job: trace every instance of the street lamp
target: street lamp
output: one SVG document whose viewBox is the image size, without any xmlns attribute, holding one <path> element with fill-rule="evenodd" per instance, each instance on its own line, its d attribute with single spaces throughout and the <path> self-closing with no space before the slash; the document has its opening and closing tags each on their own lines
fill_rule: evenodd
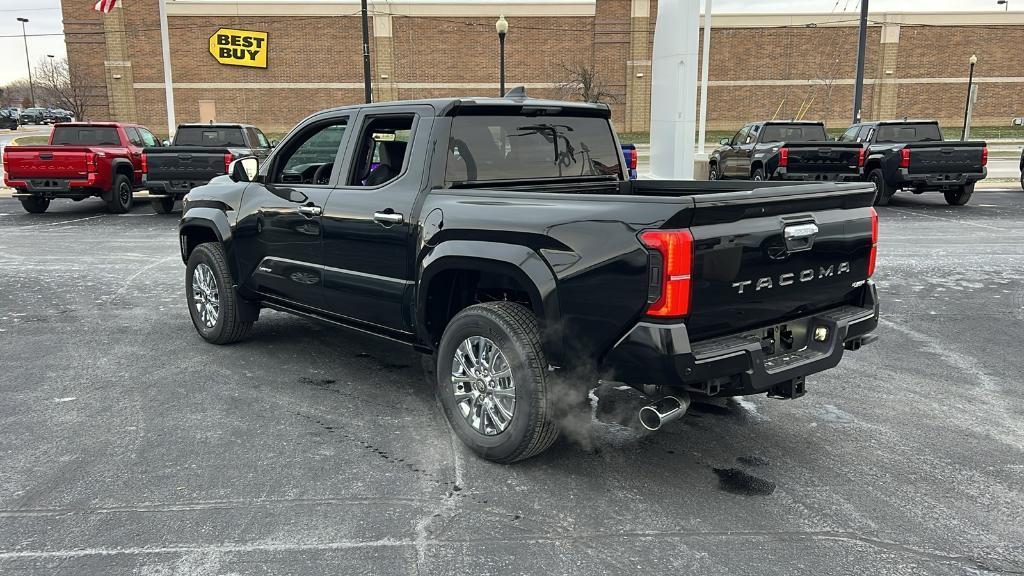
<svg viewBox="0 0 1024 576">
<path fill-rule="evenodd" d="M 966 103 L 965 104 L 964 120 L 961 138 L 961 141 L 965 140 L 967 131 L 968 117 L 970 109 L 972 87 L 973 83 L 973 75 L 975 66 L 977 63 L 978 59 L 976 55 L 972 55 L 969 60 L 970 65 L 969 70 L 969 78 Z"/>
<path fill-rule="evenodd" d="M 1008 11 L 1009 1 L 1007 0 L 997 0 L 997 5 L 1004 5 L 1004 11 Z"/>
<path fill-rule="evenodd" d="M 30 100 L 33 108 L 35 106 L 34 93 L 34 89 L 29 55 L 25 25 L 30 19 L 19 17 L 16 20 L 22 23 L 24 48 L 25 48 L 26 65 L 28 70 L 28 74 L 30 87 Z"/>
<path fill-rule="evenodd" d="M 495 28 L 498 34 L 500 49 L 500 63 L 499 65 L 500 71 L 499 91 L 502 98 L 505 94 L 505 39 L 509 26 L 508 22 L 502 14 L 495 24 Z"/>
</svg>

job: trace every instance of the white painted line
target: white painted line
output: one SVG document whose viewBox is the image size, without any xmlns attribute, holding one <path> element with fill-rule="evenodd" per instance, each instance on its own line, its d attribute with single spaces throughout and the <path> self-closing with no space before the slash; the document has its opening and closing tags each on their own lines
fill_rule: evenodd
<svg viewBox="0 0 1024 576">
<path fill-rule="evenodd" d="M 1005 232 L 1009 232 L 1009 230 L 1002 228 L 967 221 L 963 221 L 934 215 L 921 212 L 916 212 L 908 210 L 901 210 L 889 206 L 887 210 L 918 216 L 922 216 L 954 223 L 968 225 Z"/>
<path fill-rule="evenodd" d="M 43 227 L 56 226 L 89 220 L 97 218 L 100 218 L 105 215 L 101 215 L 103 214 L 93 216 L 70 220 L 57 222 L 51 222 L 47 223 L 37 224 L 26 226 L 20 227 L 23 229 Z"/>
</svg>

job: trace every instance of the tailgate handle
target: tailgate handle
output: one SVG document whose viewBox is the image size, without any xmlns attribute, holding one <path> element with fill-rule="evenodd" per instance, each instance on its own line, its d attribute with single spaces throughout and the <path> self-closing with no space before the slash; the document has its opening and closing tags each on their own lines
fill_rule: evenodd
<svg viewBox="0 0 1024 576">
<path fill-rule="evenodd" d="M 51 153 L 40 153 L 38 157 L 39 157 L 40 160 L 52 160 L 53 158 L 53 154 Z"/>
<path fill-rule="evenodd" d="M 791 253 L 809 250 L 812 248 L 814 239 L 819 230 L 818 226 L 812 222 L 786 226 L 784 229 L 784 237 L 786 244 L 787 251 Z"/>
<path fill-rule="evenodd" d="M 179 154 L 178 157 L 179 160 L 191 160 L 192 158 L 192 154 Z"/>
</svg>

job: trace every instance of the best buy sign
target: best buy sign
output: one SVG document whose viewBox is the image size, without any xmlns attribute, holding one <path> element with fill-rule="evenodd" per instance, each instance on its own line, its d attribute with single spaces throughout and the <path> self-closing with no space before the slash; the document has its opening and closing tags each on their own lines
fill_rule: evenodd
<svg viewBox="0 0 1024 576">
<path fill-rule="evenodd" d="M 267 68 L 268 33 L 251 31 L 221 28 L 209 38 L 210 53 L 222 64 L 263 68 Z"/>
</svg>

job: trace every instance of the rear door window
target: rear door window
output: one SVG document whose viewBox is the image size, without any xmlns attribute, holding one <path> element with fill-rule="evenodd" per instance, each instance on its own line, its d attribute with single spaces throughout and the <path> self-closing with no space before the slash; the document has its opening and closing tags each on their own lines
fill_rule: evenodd
<svg viewBox="0 0 1024 576">
<path fill-rule="evenodd" d="M 942 140 L 941 133 L 937 124 L 929 123 L 907 123 L 905 124 L 884 124 L 879 126 L 877 130 L 876 142 L 894 143 L 940 141 Z"/>
<path fill-rule="evenodd" d="M 454 117 L 448 149 L 448 159 L 445 179 L 448 183 L 482 181 L 545 179 L 564 177 L 609 176 L 621 178 L 620 152 L 616 147 L 609 122 L 603 118 L 563 116 L 539 116 L 466 115 Z"/>
<path fill-rule="evenodd" d="M 180 127 L 176 135 L 174 145 L 181 146 L 226 147 L 246 147 L 242 127 L 190 126 Z"/>
<path fill-rule="evenodd" d="M 84 146 L 97 145 L 116 146 L 120 144 L 120 140 L 116 127 L 82 126 L 59 126 L 54 129 L 52 140 L 53 145 L 71 145 Z"/>
</svg>

